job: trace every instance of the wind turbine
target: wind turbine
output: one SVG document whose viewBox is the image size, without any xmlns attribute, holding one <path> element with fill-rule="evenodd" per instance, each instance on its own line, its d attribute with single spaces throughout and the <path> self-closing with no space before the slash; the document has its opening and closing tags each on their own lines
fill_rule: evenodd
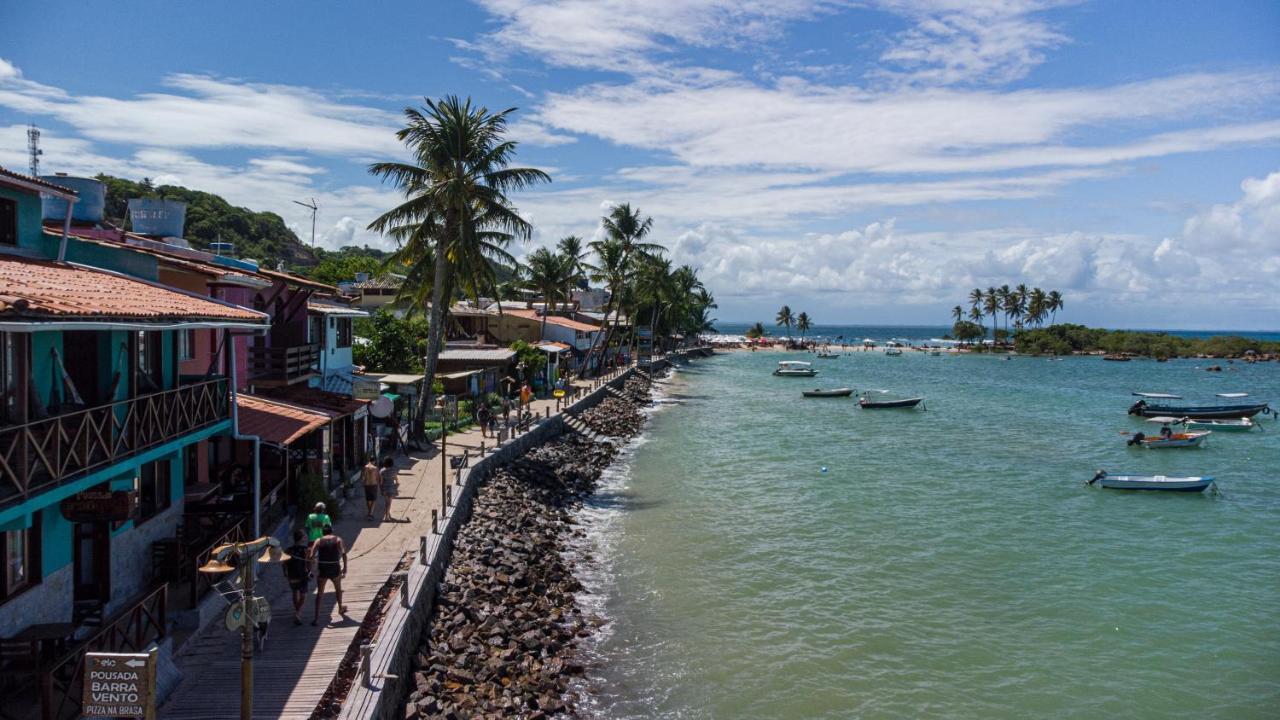
<svg viewBox="0 0 1280 720">
<path fill-rule="evenodd" d="M 315 248 L 315 229 L 316 215 L 318 208 L 314 198 L 310 198 L 310 204 L 299 201 L 291 201 L 297 204 L 311 210 L 312 221 L 311 238 L 311 247 Z"/>
</svg>

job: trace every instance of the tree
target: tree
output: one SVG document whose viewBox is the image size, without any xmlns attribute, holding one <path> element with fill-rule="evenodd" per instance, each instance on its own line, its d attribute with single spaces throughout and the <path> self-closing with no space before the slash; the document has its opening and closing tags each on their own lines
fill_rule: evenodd
<svg viewBox="0 0 1280 720">
<path fill-rule="evenodd" d="M 802 340 L 811 327 L 811 321 L 807 313 L 802 311 L 796 319 L 796 327 L 801 332 Z"/>
<path fill-rule="evenodd" d="M 336 286 L 339 282 L 355 280 L 356 273 L 367 273 L 372 276 L 376 276 L 384 272 L 384 263 L 371 257 L 354 255 L 327 254 L 307 275 L 320 282 Z"/>
<path fill-rule="evenodd" d="M 787 329 L 788 338 L 790 338 L 790 329 L 794 322 L 794 318 L 791 310 L 788 305 L 784 305 L 778 312 L 775 319 L 776 326 L 785 326 Z"/>
<path fill-rule="evenodd" d="M 641 212 L 638 208 L 633 209 L 628 202 L 613 206 L 608 215 L 601 218 L 607 240 L 590 243 L 597 255 L 605 242 L 616 243 L 621 252 L 621 263 L 624 276 L 632 271 L 631 265 L 637 254 L 647 254 L 665 249 L 660 245 L 644 242 L 652 229 L 653 222 L 651 217 L 642 217 Z M 604 336 L 603 346 L 607 348 L 609 343 L 616 333 L 620 320 L 622 308 L 626 305 L 623 294 L 624 286 L 610 287 L 610 297 L 605 309 L 605 323 L 609 321 L 610 311 L 614 312 L 612 324 Z M 584 361 L 584 367 L 590 369 L 590 362 L 598 344 L 594 340 Z M 634 311 L 631 320 L 635 323 Z"/>
<path fill-rule="evenodd" d="M 581 237 L 574 235 L 570 235 L 561 239 L 557 244 L 557 251 L 568 259 L 569 263 L 568 285 L 565 296 L 566 300 L 572 300 L 572 294 L 573 288 L 585 282 L 586 272 L 583 261 L 587 254 L 584 250 Z"/>
<path fill-rule="evenodd" d="M 508 119 L 515 107 L 495 113 L 450 95 L 437 102 L 426 98 L 424 108 L 404 108 L 406 126 L 396 133 L 412 154 L 412 162 L 381 162 L 370 165 L 370 173 L 395 183 L 403 193 L 406 201 L 374 220 L 368 228 L 382 233 L 397 227 L 415 246 L 410 257 L 420 263 L 432 256 L 430 321 L 424 372 L 433 379 L 442 342 L 443 317 L 448 299 L 446 284 L 452 287 L 451 262 L 460 270 L 461 285 L 474 284 L 478 258 L 485 257 L 488 246 L 501 248 L 511 237 L 528 238 L 532 230 L 507 197 L 506 193 L 551 180 L 545 172 L 530 168 L 510 167 L 518 144 L 505 138 Z M 421 395 L 421 419 L 434 404 L 434 387 L 430 383 Z M 425 286 L 425 271 L 417 274 Z"/>
<path fill-rule="evenodd" d="M 546 248 L 539 248 L 528 256 L 525 268 L 527 287 L 538 292 L 545 301 L 539 338 L 544 340 L 547 318 L 556 303 L 565 299 L 564 295 L 569 285 L 572 263 L 571 258 L 551 251 Z"/>
<path fill-rule="evenodd" d="M 355 364 L 380 372 L 401 373 L 416 373 L 422 371 L 425 346 L 424 339 L 427 333 L 426 321 L 420 317 L 401 318 L 384 308 L 379 308 L 367 319 L 357 319 L 354 330 L 357 341 L 353 343 L 353 357 Z"/>
<path fill-rule="evenodd" d="M 745 336 L 750 339 L 762 338 L 767 336 L 768 332 L 761 322 L 757 322 L 746 331 Z"/>
<path fill-rule="evenodd" d="M 1048 311 L 1047 302 L 1047 295 L 1041 288 L 1036 287 L 1031 290 L 1027 306 L 1027 316 L 1029 323 L 1039 326 L 1043 321 L 1045 315 Z"/>
<path fill-rule="evenodd" d="M 951 333 L 952 337 L 961 342 L 970 342 L 985 337 L 986 332 L 985 328 L 975 323 L 961 319 L 957 319 L 953 326 Z"/>
<path fill-rule="evenodd" d="M 955 322 L 961 322 L 964 318 L 964 309 L 959 305 L 957 305 L 952 308 L 951 314 Z"/>
<path fill-rule="evenodd" d="M 1063 297 L 1060 292 L 1056 290 L 1052 290 L 1048 294 L 1047 298 L 1048 308 L 1051 314 L 1051 325 L 1056 324 L 1056 312 L 1060 310 L 1064 307 Z"/>
<path fill-rule="evenodd" d="M 998 315 L 1001 311 L 1003 307 L 999 293 L 994 287 L 989 287 L 983 297 L 983 305 L 986 315 L 991 317 L 993 322 L 992 335 L 993 346 L 995 342 L 995 331 L 998 326 Z"/>
</svg>

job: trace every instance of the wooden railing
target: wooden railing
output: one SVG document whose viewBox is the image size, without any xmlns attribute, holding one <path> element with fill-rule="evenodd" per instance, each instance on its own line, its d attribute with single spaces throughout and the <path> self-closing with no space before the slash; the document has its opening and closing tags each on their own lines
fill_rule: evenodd
<svg viewBox="0 0 1280 720">
<path fill-rule="evenodd" d="M 229 418 L 230 410 L 227 380 L 220 378 L 182 385 L 173 389 L 113 402 L 15 426 L 0 427 L 0 507 L 22 500 L 90 472 L 124 460 L 133 455 Z"/>
<path fill-rule="evenodd" d="M 164 638 L 166 634 L 167 584 L 161 584 L 108 619 L 100 630 L 42 668 L 40 674 L 41 720 L 62 720 L 80 717 L 84 660 L 86 652 L 144 652 L 149 645 Z"/>
<path fill-rule="evenodd" d="M 249 355 L 250 362 L 249 371 L 250 380 L 257 383 L 270 382 L 288 384 L 306 379 L 316 372 L 320 358 L 320 345 L 304 345 L 261 347 L 251 347 Z"/>
</svg>

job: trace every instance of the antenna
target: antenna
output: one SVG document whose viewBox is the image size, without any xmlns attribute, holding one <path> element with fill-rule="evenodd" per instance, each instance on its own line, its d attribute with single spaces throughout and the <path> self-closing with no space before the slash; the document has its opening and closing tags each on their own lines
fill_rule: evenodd
<svg viewBox="0 0 1280 720">
<path fill-rule="evenodd" d="M 39 171 L 39 158 L 44 152 L 39 148 L 39 141 L 41 134 L 38 128 L 33 124 L 29 124 L 27 131 L 29 158 L 29 174 L 33 177 L 38 177 Z"/>
<path fill-rule="evenodd" d="M 291 201 L 297 204 L 311 210 L 312 218 L 311 243 L 311 247 L 315 248 L 315 229 L 316 215 L 318 208 L 314 198 L 310 198 L 310 203 L 306 203 L 299 201 Z"/>
</svg>

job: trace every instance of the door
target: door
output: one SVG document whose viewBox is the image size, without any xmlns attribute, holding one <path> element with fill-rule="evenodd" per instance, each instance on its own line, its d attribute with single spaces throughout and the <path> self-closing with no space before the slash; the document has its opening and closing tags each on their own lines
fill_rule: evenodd
<svg viewBox="0 0 1280 720">
<path fill-rule="evenodd" d="M 84 403 L 90 406 L 107 401 L 105 388 L 102 387 L 102 367 L 110 363 L 112 358 L 102 358 L 100 336 L 97 331 L 68 331 L 63 334 L 64 352 L 59 354 L 67 373 Z M 73 400 L 68 396 L 63 399 L 69 403 Z"/>
<path fill-rule="evenodd" d="M 74 577 L 73 598 L 75 602 L 92 601 L 104 603 L 110 599 L 110 528 L 107 522 L 74 524 L 73 543 L 73 567 Z"/>
</svg>

